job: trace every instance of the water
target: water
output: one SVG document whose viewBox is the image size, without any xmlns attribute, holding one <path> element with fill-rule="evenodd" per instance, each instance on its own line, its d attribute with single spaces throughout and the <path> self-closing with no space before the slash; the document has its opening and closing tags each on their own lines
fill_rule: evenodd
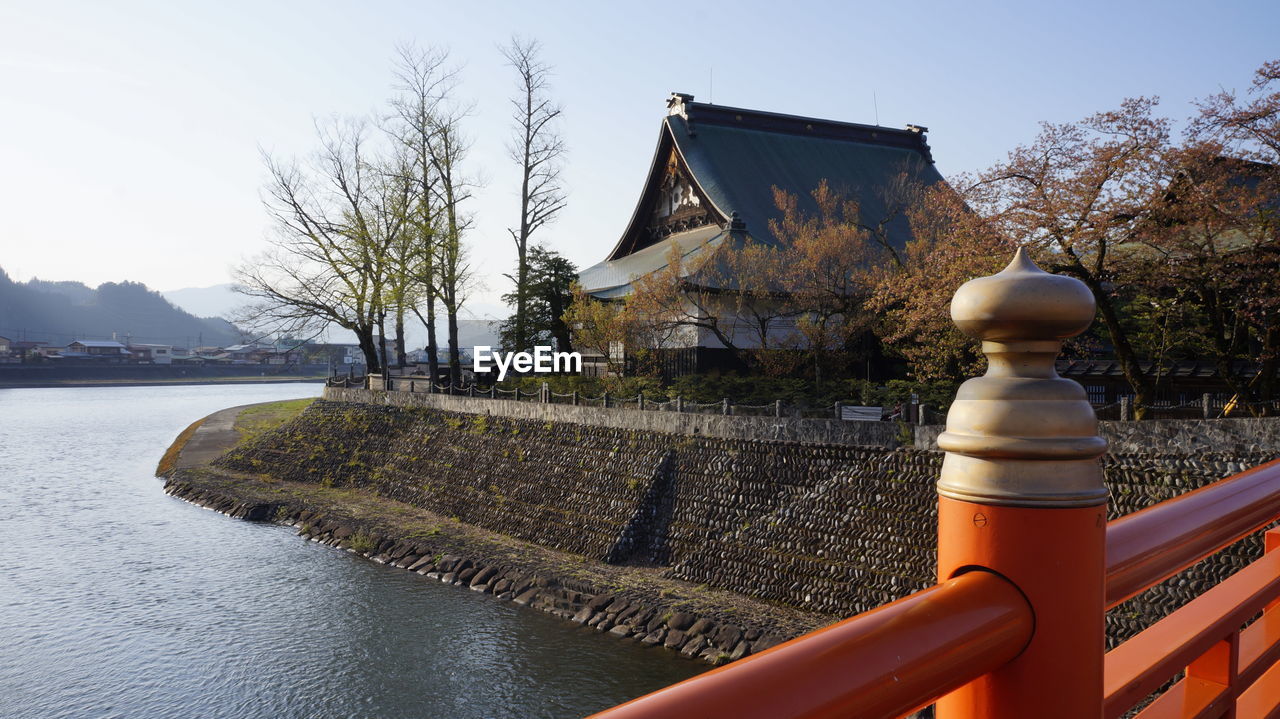
<svg viewBox="0 0 1280 719">
<path fill-rule="evenodd" d="M 434 582 L 298 538 L 291 529 L 230 519 L 166 496 L 152 472 L 172 437 L 193 420 L 230 405 L 318 395 L 316 383 L 0 390 L 0 718 L 112 717 L 513 718 L 581 716 L 695 674 L 704 667 L 666 652 L 614 639 L 532 610 Z"/>
</svg>

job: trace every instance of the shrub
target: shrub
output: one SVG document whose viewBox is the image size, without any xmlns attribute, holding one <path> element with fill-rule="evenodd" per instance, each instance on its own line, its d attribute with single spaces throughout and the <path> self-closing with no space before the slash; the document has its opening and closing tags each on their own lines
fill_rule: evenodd
<svg viewBox="0 0 1280 719">
<path fill-rule="evenodd" d="M 349 548 L 358 553 L 363 554 L 373 552 L 377 545 L 372 537 L 364 533 L 357 532 L 351 535 L 348 541 Z"/>
</svg>

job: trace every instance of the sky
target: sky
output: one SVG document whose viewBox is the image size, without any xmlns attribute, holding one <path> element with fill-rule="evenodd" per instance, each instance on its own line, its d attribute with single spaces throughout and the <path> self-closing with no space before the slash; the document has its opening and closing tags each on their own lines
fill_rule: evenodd
<svg viewBox="0 0 1280 719">
<path fill-rule="evenodd" d="M 316 148 L 316 118 L 381 114 L 392 94 L 392 58 L 398 44 L 447 48 L 462 69 L 458 97 L 475 105 L 463 129 L 473 142 L 467 170 L 483 182 L 470 204 L 476 225 L 466 241 L 480 283 L 470 301 L 472 317 L 499 316 L 515 254 L 506 229 L 518 221 L 518 169 L 507 154 L 514 76 L 497 49 L 514 35 L 540 40 L 563 114 L 568 205 L 557 221 L 534 237 L 584 268 L 605 258 L 628 222 L 646 175 L 670 91 L 685 92 L 719 104 L 895 127 L 923 124 L 942 174 L 983 169 L 1034 137 L 1041 121 L 1066 122 L 1117 106 L 1125 96 L 1158 95 L 1167 116 L 1184 119 L 1193 109 L 1191 101 L 1225 88 L 1244 90 L 1258 65 L 1279 57 L 1280 2 L 883 3 L 831 2 L 418 2 L 24 2 L 0 0 L 0 267 L 17 280 L 141 281 L 157 291 L 229 283 L 231 268 L 264 252 L 271 225 L 260 200 L 266 177 L 261 153 L 300 158 Z"/>
</svg>

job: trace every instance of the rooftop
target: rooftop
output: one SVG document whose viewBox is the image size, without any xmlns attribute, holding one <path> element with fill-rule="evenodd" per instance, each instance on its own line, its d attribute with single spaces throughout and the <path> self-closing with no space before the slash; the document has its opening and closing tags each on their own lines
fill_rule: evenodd
<svg viewBox="0 0 1280 719">
<path fill-rule="evenodd" d="M 886 196 L 902 175 L 927 185 L 941 181 L 925 136 L 928 129 L 914 124 L 901 129 L 699 103 L 689 94 L 673 93 L 667 103 L 668 115 L 662 120 L 657 146 L 642 193 L 625 231 L 604 261 L 582 272 L 580 280 L 587 290 L 598 297 L 626 295 L 632 278 L 664 267 L 668 241 L 675 239 L 687 256 L 700 252 L 690 233 L 698 232 L 697 245 L 711 245 L 726 236 L 730 221 L 736 216 L 750 241 L 778 244 L 768 222 L 780 216 L 774 201 L 775 187 L 796 196 L 802 212 L 815 212 L 817 208 L 809 195 L 825 180 L 832 189 L 857 199 L 865 220 L 873 224 L 886 217 L 890 242 L 901 247 L 911 235 L 906 219 L 890 211 Z M 657 245 L 664 247 L 656 253 L 649 249 Z"/>
</svg>

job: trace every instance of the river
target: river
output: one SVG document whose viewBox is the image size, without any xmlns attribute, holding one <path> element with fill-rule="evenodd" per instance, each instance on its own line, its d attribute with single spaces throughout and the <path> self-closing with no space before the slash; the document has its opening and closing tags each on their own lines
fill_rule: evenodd
<svg viewBox="0 0 1280 719">
<path fill-rule="evenodd" d="M 544 614 L 301 540 L 290 528 L 233 520 L 164 495 L 153 468 L 172 439 L 189 423 L 226 406 L 318 395 L 319 384 L 281 384 L 25 389 L 0 390 L 0 717 L 7 719 L 199 717 L 414 719 L 578 717 L 692 675 L 706 667 L 657 649 L 624 642 Z"/>
</svg>

